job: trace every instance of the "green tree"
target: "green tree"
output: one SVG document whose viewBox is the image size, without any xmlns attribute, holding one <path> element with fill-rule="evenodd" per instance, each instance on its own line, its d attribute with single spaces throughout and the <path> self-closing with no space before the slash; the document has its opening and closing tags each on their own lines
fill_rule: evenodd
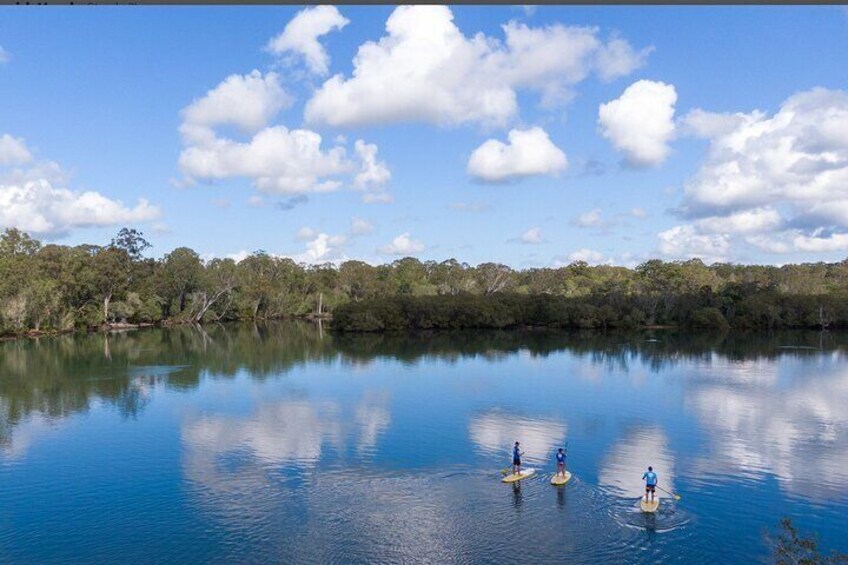
<svg viewBox="0 0 848 565">
<path fill-rule="evenodd" d="M 127 291 L 131 280 L 131 261 L 126 251 L 115 247 L 106 247 L 99 250 L 93 259 L 93 285 L 102 303 L 103 324 L 108 324 L 110 320 L 109 306 L 112 300 L 118 295 Z"/>
<path fill-rule="evenodd" d="M 164 257 L 159 285 L 159 292 L 163 299 L 165 315 L 170 317 L 175 302 L 177 306 L 177 314 L 182 315 L 185 309 L 188 296 L 198 288 L 202 279 L 204 266 L 198 254 L 192 249 L 185 247 L 178 247 Z"/>
<path fill-rule="evenodd" d="M 153 246 L 143 237 L 143 233 L 134 229 L 129 229 L 125 227 L 120 230 L 116 237 L 112 239 L 111 246 L 124 250 L 133 261 L 138 261 L 142 259 L 142 255 L 144 251 Z"/>
</svg>

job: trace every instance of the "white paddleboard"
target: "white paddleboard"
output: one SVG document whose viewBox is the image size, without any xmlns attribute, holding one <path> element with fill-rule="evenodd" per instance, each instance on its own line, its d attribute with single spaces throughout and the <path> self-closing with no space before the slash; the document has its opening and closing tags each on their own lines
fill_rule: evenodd
<svg viewBox="0 0 848 565">
<path fill-rule="evenodd" d="M 532 476 L 537 472 L 534 468 L 526 468 L 521 470 L 519 474 L 513 473 L 506 476 L 501 481 L 505 483 L 510 483 L 522 480 Z"/>
<path fill-rule="evenodd" d="M 640 507 L 643 512 L 653 513 L 657 511 L 659 507 L 660 503 L 660 498 L 656 496 L 652 502 L 646 501 L 643 496 L 640 501 Z"/>
<path fill-rule="evenodd" d="M 552 485 L 561 486 L 566 484 L 572 477 L 572 473 L 566 470 L 564 475 L 555 474 L 550 481 Z"/>
</svg>

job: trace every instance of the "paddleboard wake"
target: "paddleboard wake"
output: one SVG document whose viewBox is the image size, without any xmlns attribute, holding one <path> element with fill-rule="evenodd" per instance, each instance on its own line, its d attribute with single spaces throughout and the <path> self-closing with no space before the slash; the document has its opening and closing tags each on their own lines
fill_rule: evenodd
<svg viewBox="0 0 848 565">
<path fill-rule="evenodd" d="M 519 481 L 528 478 L 532 476 L 536 473 L 536 470 L 532 468 L 526 468 L 521 470 L 519 474 L 513 473 L 508 475 L 503 478 L 501 482 L 507 483 L 511 483 Z"/>
</svg>

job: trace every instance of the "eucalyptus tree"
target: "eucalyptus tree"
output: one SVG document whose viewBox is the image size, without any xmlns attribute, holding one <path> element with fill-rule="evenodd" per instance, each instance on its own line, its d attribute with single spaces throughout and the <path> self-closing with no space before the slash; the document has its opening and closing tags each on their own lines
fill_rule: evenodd
<svg viewBox="0 0 848 565">
<path fill-rule="evenodd" d="M 184 313 L 188 296 L 199 287 L 204 273 L 204 266 L 198 254 L 192 249 L 185 247 L 178 247 L 164 257 L 162 264 L 161 275 L 158 287 L 159 293 L 163 300 L 163 308 L 166 316 L 170 316 L 174 304 L 176 303 L 178 316 Z"/>
</svg>

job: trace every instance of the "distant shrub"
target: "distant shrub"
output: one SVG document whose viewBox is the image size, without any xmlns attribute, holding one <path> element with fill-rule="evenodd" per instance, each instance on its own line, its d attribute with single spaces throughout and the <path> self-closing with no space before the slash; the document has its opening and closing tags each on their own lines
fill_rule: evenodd
<svg viewBox="0 0 848 565">
<path fill-rule="evenodd" d="M 690 324 L 693 327 L 726 330 L 730 329 L 730 325 L 721 311 L 714 307 L 705 307 L 695 310 L 692 314 Z"/>
</svg>

